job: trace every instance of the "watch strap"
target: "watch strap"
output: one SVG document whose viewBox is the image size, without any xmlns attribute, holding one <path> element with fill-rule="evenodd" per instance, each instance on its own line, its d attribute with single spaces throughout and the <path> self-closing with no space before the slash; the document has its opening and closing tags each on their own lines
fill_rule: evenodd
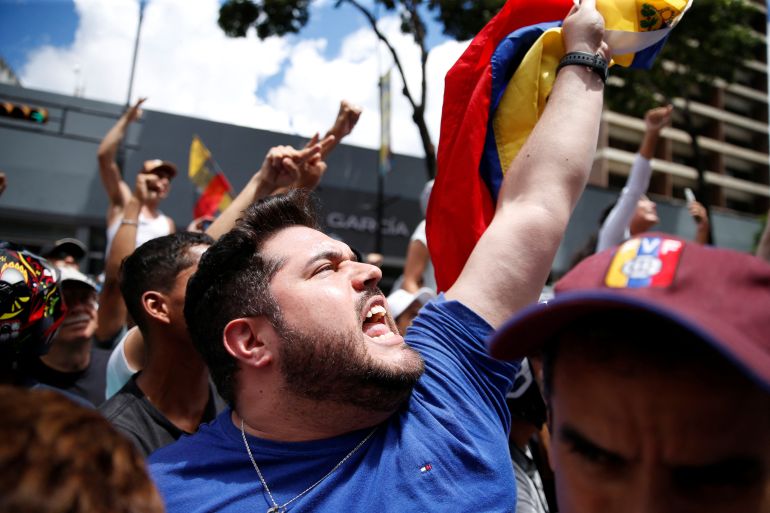
<svg viewBox="0 0 770 513">
<path fill-rule="evenodd" d="M 586 66 L 599 76 L 605 84 L 608 77 L 608 62 L 597 54 L 592 54 L 584 52 L 570 52 L 563 56 L 559 63 L 556 71 L 557 73 L 565 66 L 573 65 Z"/>
</svg>

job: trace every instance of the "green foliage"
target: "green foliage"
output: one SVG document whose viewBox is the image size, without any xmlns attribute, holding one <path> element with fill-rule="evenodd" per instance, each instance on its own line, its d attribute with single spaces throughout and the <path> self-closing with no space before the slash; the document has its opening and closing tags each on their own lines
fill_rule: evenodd
<svg viewBox="0 0 770 513">
<path fill-rule="evenodd" d="M 505 3 L 505 0 L 429 0 L 429 7 L 436 15 L 436 20 L 443 24 L 443 33 L 458 40 L 465 40 L 473 38 L 499 11 Z"/>
<path fill-rule="evenodd" d="M 764 14 L 746 0 L 696 0 L 682 21 L 672 32 L 666 45 L 657 60 L 652 70 L 632 70 L 617 66 L 612 68 L 611 75 L 623 78 L 624 86 L 608 88 L 606 98 L 611 109 L 641 117 L 645 111 L 661 104 L 661 96 L 666 99 L 681 97 L 695 99 L 708 97 L 716 79 L 733 82 L 744 61 L 758 58 L 759 53 L 765 51 L 758 33 L 765 24 Z M 653 27 L 658 14 L 653 8 L 645 7 L 642 13 Z M 675 61 L 680 66 L 671 66 Z"/>
<path fill-rule="evenodd" d="M 428 178 L 435 177 L 436 163 L 435 150 L 425 119 L 425 110 L 427 86 L 426 67 L 429 51 L 426 46 L 427 30 L 424 16 L 435 15 L 437 21 L 443 25 L 444 33 L 457 39 L 471 39 L 493 17 L 504 4 L 506 0 L 373 0 L 377 5 L 389 11 L 397 11 L 401 19 L 401 32 L 412 36 L 420 50 L 421 72 L 421 86 L 419 94 L 413 94 L 408 85 L 398 53 L 377 25 L 377 19 L 369 4 L 364 5 L 360 0 L 336 0 L 335 8 L 345 4 L 352 7 L 365 17 L 377 37 L 385 44 L 404 83 L 403 94 L 411 105 L 413 112 L 412 117 L 418 129 L 425 153 L 425 164 Z M 255 27 L 259 38 L 264 39 L 270 36 L 297 32 L 305 26 L 309 17 L 308 8 L 311 0 L 226 0 L 220 9 L 219 25 L 230 37 L 244 37 L 251 26 Z"/>
<path fill-rule="evenodd" d="M 275 35 L 280 36 L 290 33 L 297 33 L 305 26 L 309 19 L 308 9 L 310 0 L 263 0 L 259 1 L 247 0 L 228 0 L 221 6 L 218 24 L 229 37 L 245 37 L 250 26 L 254 26 L 260 39 L 264 39 Z"/>
<path fill-rule="evenodd" d="M 470 39 L 495 15 L 506 1 L 504 0 L 374 0 L 381 6 L 390 11 L 399 10 L 402 20 L 401 28 L 404 33 L 418 36 L 419 32 L 425 33 L 425 25 L 421 16 L 427 11 L 435 15 L 435 19 L 442 24 L 444 33 L 449 36 L 459 40 Z M 229 37 L 245 37 L 249 26 L 255 26 L 259 37 L 263 39 L 270 36 L 297 32 L 308 22 L 308 9 L 310 0 L 227 0 L 220 8 L 219 25 Z M 337 0 L 336 6 L 346 3 L 352 3 L 347 0 Z"/>
</svg>

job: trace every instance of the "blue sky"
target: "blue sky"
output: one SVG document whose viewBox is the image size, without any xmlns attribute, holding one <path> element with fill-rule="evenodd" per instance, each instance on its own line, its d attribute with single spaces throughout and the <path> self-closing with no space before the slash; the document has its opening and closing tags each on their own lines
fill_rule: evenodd
<svg viewBox="0 0 770 513">
<path fill-rule="evenodd" d="M 64 0 L 0 0 L 0 55 L 15 69 L 20 69 L 26 60 L 27 52 L 34 48 L 49 44 L 64 46 L 72 43 L 78 22 L 78 18 L 72 1 Z"/>
<path fill-rule="evenodd" d="M 146 108 L 307 135 L 330 124 L 340 100 L 346 98 L 362 105 L 366 113 L 348 142 L 370 147 L 378 145 L 377 76 L 390 65 L 390 57 L 376 41 L 363 16 L 348 5 L 335 9 L 331 0 L 315 0 L 309 23 L 300 34 L 260 42 L 253 33 L 244 39 L 226 39 L 215 23 L 220 0 L 150 0 L 146 12 L 134 90 L 137 96 L 149 96 Z M 78 88 L 85 97 L 122 103 L 126 95 L 131 53 L 138 14 L 138 0 L 0 0 L 0 54 L 19 76 L 24 86 L 71 94 Z M 435 49 L 429 62 L 429 123 L 437 140 L 444 75 L 466 45 L 447 40 L 441 33 L 439 25 L 429 22 L 429 46 Z M 418 155 L 422 152 L 416 130 L 412 125 L 408 105 L 396 93 L 393 105 L 393 150 Z M 409 38 L 400 34 L 398 17 L 382 9 L 379 27 L 391 37 L 404 62 L 411 87 L 418 87 L 418 52 Z M 392 84 L 395 91 L 401 90 L 400 83 Z"/>
</svg>

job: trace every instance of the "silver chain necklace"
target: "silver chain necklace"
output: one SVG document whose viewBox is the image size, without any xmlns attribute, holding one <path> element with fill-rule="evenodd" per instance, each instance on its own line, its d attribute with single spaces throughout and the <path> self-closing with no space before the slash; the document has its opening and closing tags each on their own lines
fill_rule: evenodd
<svg viewBox="0 0 770 513">
<path fill-rule="evenodd" d="M 272 505 L 267 511 L 267 513 L 286 513 L 286 508 L 292 503 L 305 495 L 316 487 L 332 474 L 360 449 L 373 435 L 377 429 L 377 426 L 369 432 L 366 437 L 362 440 L 340 461 L 326 474 L 313 484 L 290 500 L 281 505 L 276 502 L 260 470 L 252 453 L 246 437 L 243 418 L 241 418 L 241 431 L 242 437 L 246 450 L 262 484 L 270 499 Z"/>
</svg>

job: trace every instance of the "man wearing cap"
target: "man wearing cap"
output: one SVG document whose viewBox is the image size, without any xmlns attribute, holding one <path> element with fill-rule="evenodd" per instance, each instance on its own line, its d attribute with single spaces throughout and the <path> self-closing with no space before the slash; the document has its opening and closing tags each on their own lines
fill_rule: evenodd
<svg viewBox="0 0 770 513">
<path fill-rule="evenodd" d="M 67 266 L 59 268 L 61 276 L 61 291 L 67 310 L 47 354 L 27 358 L 21 362 L 23 374 L 38 382 L 79 396 L 90 402 L 94 407 L 105 401 L 106 365 L 111 351 L 97 347 L 94 335 L 97 323 L 97 294 L 95 282 L 77 270 Z"/>
<path fill-rule="evenodd" d="M 65 267 L 66 266 L 78 270 L 81 261 L 87 253 L 87 248 L 85 244 L 78 239 L 70 238 L 64 238 L 56 241 L 50 249 L 47 249 L 42 252 L 44 257 L 57 268 Z"/>
<path fill-rule="evenodd" d="M 116 233 L 121 224 L 130 224 L 137 227 L 137 246 L 153 238 L 173 233 L 175 229 L 174 221 L 159 210 L 159 203 L 166 198 L 170 190 L 170 183 L 177 173 L 176 166 L 171 162 L 160 160 L 146 160 L 139 172 L 153 175 L 158 178 L 154 182 L 156 193 L 153 200 L 143 206 L 137 218 L 131 219 L 124 217 L 124 211 L 131 197 L 131 189 L 121 177 L 121 172 L 115 160 L 120 142 L 124 137 L 129 125 L 141 117 L 141 105 L 147 98 L 142 98 L 129 108 L 105 136 L 98 149 L 98 160 L 101 179 L 110 200 L 106 219 L 107 225 L 107 252 Z"/>
<path fill-rule="evenodd" d="M 502 327 L 490 342 L 491 355 L 507 360 L 543 351 L 545 392 L 552 435 L 551 460 L 555 470 L 560 512 L 589 513 L 686 511 L 759 513 L 770 511 L 770 266 L 758 258 L 658 234 L 646 234 L 586 259 L 557 283 L 555 299 L 547 305 L 527 308 Z"/>
</svg>

